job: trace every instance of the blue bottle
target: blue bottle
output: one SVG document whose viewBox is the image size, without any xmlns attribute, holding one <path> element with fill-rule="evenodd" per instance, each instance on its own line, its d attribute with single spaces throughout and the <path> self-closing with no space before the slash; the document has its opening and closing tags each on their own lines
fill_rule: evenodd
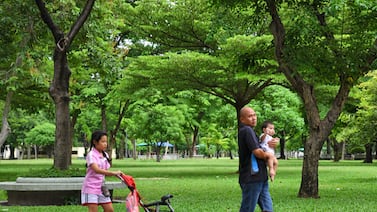
<svg viewBox="0 0 377 212">
<path fill-rule="evenodd" d="M 254 175 L 258 173 L 259 172 L 259 168 L 258 165 L 257 160 L 254 154 L 251 154 L 251 175 Z"/>
</svg>

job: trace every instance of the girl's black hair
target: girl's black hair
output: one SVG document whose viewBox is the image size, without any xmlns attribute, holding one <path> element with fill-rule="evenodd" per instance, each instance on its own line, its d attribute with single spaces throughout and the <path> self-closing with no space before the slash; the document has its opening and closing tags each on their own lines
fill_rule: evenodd
<svg viewBox="0 0 377 212">
<path fill-rule="evenodd" d="M 267 121 L 264 121 L 261 128 L 262 128 L 262 132 L 263 130 L 263 129 L 267 128 L 268 125 L 273 125 L 273 122 L 269 120 L 265 120 Z"/>
<path fill-rule="evenodd" d="M 98 141 L 97 142 L 101 139 L 102 136 L 107 136 L 107 133 L 101 130 L 96 130 L 98 131 L 94 131 L 92 134 L 90 145 L 90 151 L 94 146 L 94 141 Z M 112 161 L 103 150 L 102 153 L 104 157 L 105 157 L 110 164 L 111 166 L 112 162 Z"/>
</svg>

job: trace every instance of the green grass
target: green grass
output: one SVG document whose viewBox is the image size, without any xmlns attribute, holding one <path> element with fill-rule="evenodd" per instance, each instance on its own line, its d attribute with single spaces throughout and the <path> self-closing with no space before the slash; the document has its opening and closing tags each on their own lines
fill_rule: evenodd
<svg viewBox="0 0 377 212">
<path fill-rule="evenodd" d="M 233 212 L 238 211 L 241 197 L 238 181 L 238 176 L 235 172 L 238 166 L 238 160 L 222 159 L 187 159 L 163 161 L 159 163 L 147 160 L 115 160 L 112 169 L 119 169 L 135 178 L 137 187 L 145 202 L 157 200 L 163 195 L 169 193 L 173 194 L 172 205 L 176 211 L 194 212 Z M 273 199 L 275 212 L 296 212 L 308 211 L 325 212 L 340 212 L 347 211 L 358 212 L 371 211 L 374 207 L 374 202 L 377 195 L 377 173 L 375 164 L 364 164 L 360 161 L 344 161 L 337 163 L 330 161 L 320 161 L 319 172 L 319 191 L 321 199 L 303 199 L 297 197 L 301 179 L 302 160 L 280 160 L 278 174 L 274 182 L 269 184 Z M 19 176 L 24 176 L 31 172 L 48 170 L 52 165 L 54 161 L 46 159 L 26 160 L 0 161 L 0 181 L 13 181 Z M 0 206 L 0 211 L 57 211 L 61 212 L 70 211 L 87 211 L 87 208 L 80 206 L 42 206 L 38 207 L 24 206 Z M 129 191 L 125 189 L 114 190 L 114 195 L 116 199 L 124 200 Z M 72 167 L 77 170 L 85 169 L 85 160 L 74 160 Z M 126 211 L 123 203 L 114 204 L 115 211 Z M 6 191 L 0 191 L 0 200 L 6 200 Z M 106 180 L 118 181 L 118 178 L 110 177 Z"/>
</svg>

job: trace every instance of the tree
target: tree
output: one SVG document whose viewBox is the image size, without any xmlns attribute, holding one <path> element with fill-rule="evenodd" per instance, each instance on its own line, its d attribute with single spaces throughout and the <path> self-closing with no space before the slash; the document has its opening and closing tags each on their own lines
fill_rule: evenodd
<svg viewBox="0 0 377 212">
<path fill-rule="evenodd" d="M 377 98 L 376 94 L 377 88 L 377 76 L 376 71 L 372 71 L 359 81 L 363 81 L 354 89 L 354 96 L 358 101 L 358 106 L 355 113 L 351 114 L 343 113 L 340 120 L 343 124 L 342 130 L 336 134 L 337 141 L 347 141 L 347 148 L 348 152 L 353 153 L 360 153 L 365 152 L 366 156 L 365 163 L 373 163 L 372 150 L 373 147 L 377 141 L 377 135 L 375 130 L 377 125 L 376 120 L 377 116 L 376 109 L 376 105 L 375 103 Z"/>
<path fill-rule="evenodd" d="M 179 110 L 179 108 L 173 105 L 168 105 L 166 100 L 160 97 L 160 93 L 156 90 L 153 92 L 150 89 L 141 91 L 144 95 L 148 95 L 149 101 L 145 101 L 148 99 L 142 99 L 134 103 L 130 106 L 133 110 L 133 116 L 127 120 L 128 129 L 127 130 L 131 137 L 144 140 L 151 146 L 156 146 L 156 161 L 160 163 L 160 152 L 162 143 L 167 141 L 174 144 L 183 142 L 184 138 L 182 127 L 185 120 L 184 119 L 183 112 Z"/>
<path fill-rule="evenodd" d="M 353 84 L 358 78 L 371 69 L 371 64 L 376 58 L 376 53 L 373 49 L 376 39 L 371 36 L 364 36 L 365 30 L 370 30 L 373 25 L 366 25 L 362 24 L 361 20 L 366 20 L 373 14 L 357 15 L 358 11 L 364 6 L 351 3 L 341 5 L 341 10 L 330 11 L 326 12 L 326 8 L 332 9 L 331 6 L 338 6 L 329 4 L 316 2 L 304 4 L 302 9 L 303 14 L 310 14 L 312 18 L 306 21 L 311 21 L 314 32 L 286 32 L 286 28 L 282 21 L 278 10 L 278 6 L 275 1 L 266 1 L 266 5 L 271 16 L 271 23 L 270 27 L 271 31 L 274 36 L 275 54 L 277 60 L 279 64 L 279 70 L 284 74 L 294 90 L 295 90 L 304 102 L 305 113 L 309 129 L 309 136 L 305 143 L 303 170 L 301 184 L 298 196 L 318 198 L 318 163 L 320 152 L 324 143 L 331 131 L 343 108 Z M 331 104 L 325 117 L 321 118 L 317 103 L 315 81 L 308 78 L 312 74 L 306 75 L 309 67 L 319 75 L 325 74 L 330 83 L 337 83 L 339 87 L 337 94 L 335 95 Z M 308 67 L 297 65 L 297 59 L 303 56 L 298 54 L 309 48 L 313 48 L 322 56 L 320 57 L 311 53 L 305 55 L 310 63 Z M 349 14 L 349 20 L 343 19 L 341 25 L 348 29 L 338 28 L 335 19 L 345 13 Z M 355 21 L 361 23 L 356 27 L 349 25 L 344 25 Z M 290 56 L 289 48 L 297 50 L 295 56 Z M 306 45 L 300 46 L 294 39 L 305 41 Z M 356 58 L 354 55 L 355 50 L 361 52 Z M 314 44 L 326 51 L 319 51 L 313 44 Z M 325 62 L 319 60 L 322 58 L 328 58 Z M 306 40 L 300 39 L 299 34 Z M 332 72 L 332 76 L 327 75 Z M 348 46 L 344 45 L 347 42 Z"/>
<path fill-rule="evenodd" d="M 24 140 L 26 144 L 32 145 L 36 145 L 40 147 L 44 147 L 49 157 L 53 156 L 52 155 L 55 137 L 54 135 L 55 129 L 55 125 L 51 123 L 45 122 L 32 128 L 30 131 L 25 133 L 25 138 Z"/>
<path fill-rule="evenodd" d="M 251 7 L 255 10 L 258 18 L 252 19 L 258 23 L 265 23 L 267 16 L 270 22 L 269 28 L 274 38 L 275 57 L 279 65 L 278 70 L 284 74 L 290 85 L 303 101 L 305 116 L 309 134 L 305 142 L 304 158 L 301 185 L 297 196 L 301 197 L 318 198 L 318 162 L 321 150 L 343 108 L 351 88 L 360 76 L 371 70 L 377 56 L 376 49 L 376 40 L 374 36 L 377 23 L 369 21 L 376 15 L 376 9 L 371 1 L 366 1 L 276 1 L 272 0 L 260 1 L 249 0 L 251 1 L 234 0 L 227 3 L 251 3 Z M 318 86 L 326 84 L 338 86 L 338 90 L 331 100 L 322 116 L 318 106 L 317 99 L 319 95 Z"/>
<path fill-rule="evenodd" d="M 203 136 L 210 140 L 214 141 L 217 152 L 216 153 L 216 157 L 220 157 L 220 151 L 229 155 L 230 159 L 233 159 L 233 152 L 237 152 L 237 147 L 238 147 L 236 139 L 237 137 L 237 127 L 236 112 L 232 106 L 228 104 L 224 104 L 219 98 L 218 101 L 211 104 L 211 110 L 207 113 L 208 118 L 206 118 L 202 128 L 201 145 L 203 141 Z M 214 140 L 210 137 L 216 138 Z"/>
<path fill-rule="evenodd" d="M 360 101 L 359 107 L 356 113 L 356 121 L 355 126 L 357 129 L 357 133 L 353 134 L 355 140 L 363 141 L 359 143 L 364 144 L 366 152 L 366 159 L 363 161 L 366 163 L 373 163 L 372 150 L 373 146 L 377 143 L 377 134 L 376 130 L 377 122 L 377 108 L 376 104 L 377 96 L 376 94 L 377 90 L 377 71 L 375 70 L 367 74 L 367 80 L 359 84 L 360 91 L 357 96 Z"/>
<path fill-rule="evenodd" d="M 109 141 L 107 150 L 110 154 L 115 146 L 116 137 L 119 130 L 121 121 L 127 109 L 128 99 L 120 94 L 115 93 L 113 87 L 121 76 L 121 71 L 126 61 L 127 52 L 120 41 L 120 29 L 124 27 L 123 18 L 123 8 L 124 2 L 120 0 L 103 2 L 95 5 L 91 14 L 89 26 L 84 25 L 70 51 L 69 57 L 72 73 L 72 79 L 70 85 L 70 89 L 71 99 L 70 103 L 71 107 L 71 125 L 72 137 L 74 137 L 76 125 L 80 115 L 86 110 L 98 111 L 91 106 L 94 106 L 101 111 L 91 114 L 97 117 L 100 123 L 96 121 L 91 123 L 89 128 L 85 128 L 85 133 L 90 135 L 93 129 L 101 129 L 107 132 L 109 136 Z M 83 125 L 87 123 L 81 123 L 79 127 Z M 77 135 L 83 134 L 80 131 Z M 96 26 L 95 28 L 90 26 Z"/>
<path fill-rule="evenodd" d="M 36 3 L 40 12 L 42 19 L 51 31 L 54 39 L 54 44 L 55 44 L 53 57 L 54 63 L 54 76 L 50 86 L 49 92 L 55 104 L 56 125 L 55 142 L 54 166 L 56 169 L 67 170 L 71 162 L 71 151 L 72 147 L 70 122 L 69 103 L 70 98 L 69 91 L 69 81 L 71 73 L 70 69 L 68 65 L 67 54 L 69 48 L 75 37 L 87 19 L 93 7 L 95 0 L 88 0 L 80 15 L 72 26 L 69 32 L 66 34 L 55 24 L 43 0 L 36 0 Z"/>
<path fill-rule="evenodd" d="M 206 94 L 202 92 L 196 91 L 182 91 L 175 94 L 169 94 L 174 97 L 178 108 L 182 111 L 186 121 L 184 129 L 186 136 L 187 143 L 186 147 L 188 151 L 188 156 L 191 157 L 196 154 L 197 145 L 199 142 L 199 134 L 205 124 L 210 122 L 217 123 L 217 125 L 224 126 L 231 125 L 234 127 L 232 120 L 234 120 L 234 111 L 227 111 L 225 112 L 222 110 L 223 102 L 219 99 L 212 95 Z M 222 119 L 221 121 L 217 121 L 216 118 Z M 228 118 L 231 117 L 230 120 L 225 118 Z"/>
</svg>

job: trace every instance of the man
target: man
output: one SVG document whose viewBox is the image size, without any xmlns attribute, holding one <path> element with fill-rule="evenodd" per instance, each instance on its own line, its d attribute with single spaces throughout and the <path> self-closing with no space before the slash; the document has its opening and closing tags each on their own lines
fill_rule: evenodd
<svg viewBox="0 0 377 212">
<path fill-rule="evenodd" d="M 263 211 L 269 212 L 273 211 L 272 200 L 269 191 L 268 179 L 266 163 L 268 156 L 259 145 L 259 140 L 253 128 L 257 125 L 257 116 L 255 112 L 252 108 L 246 106 L 240 110 L 240 127 L 238 133 L 239 161 L 239 182 L 242 192 L 242 199 L 240 212 L 254 212 L 257 202 Z M 251 156 L 253 153 L 256 157 L 259 171 L 256 173 L 252 173 L 251 168 Z M 269 142 L 269 146 L 273 148 L 277 145 L 277 140 L 273 140 Z"/>
</svg>

